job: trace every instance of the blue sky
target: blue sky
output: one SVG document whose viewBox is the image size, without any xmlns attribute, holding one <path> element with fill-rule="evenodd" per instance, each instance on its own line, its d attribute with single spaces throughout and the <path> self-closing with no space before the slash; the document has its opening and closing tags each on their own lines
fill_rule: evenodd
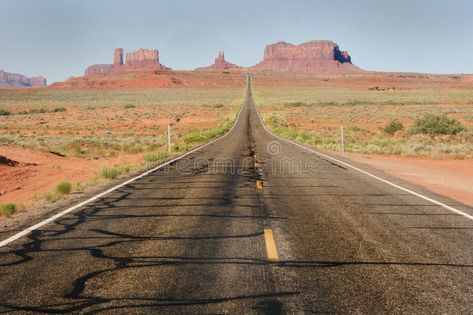
<svg viewBox="0 0 473 315">
<path fill-rule="evenodd" d="M 341 49 L 349 51 L 355 64 L 366 70 L 427 72 L 432 73 L 473 73 L 473 0 L 400 0 L 392 1 L 382 0 L 332 1 L 304 0 L 240 0 L 236 1 L 192 0 L 155 1 L 141 0 L 116 1 L 108 0 L 0 0 L 0 69 L 27 75 L 44 75 L 50 82 L 61 81 L 71 75 L 81 75 L 86 67 L 91 64 L 112 62 L 114 48 L 121 47 L 128 51 L 141 48 L 159 48 L 161 63 L 176 69 L 190 69 L 211 64 L 218 50 L 224 50 L 228 60 L 243 66 L 255 65 L 262 57 L 265 45 L 281 40 L 294 43 L 300 43 L 314 39 L 330 39 L 339 44 Z"/>
</svg>

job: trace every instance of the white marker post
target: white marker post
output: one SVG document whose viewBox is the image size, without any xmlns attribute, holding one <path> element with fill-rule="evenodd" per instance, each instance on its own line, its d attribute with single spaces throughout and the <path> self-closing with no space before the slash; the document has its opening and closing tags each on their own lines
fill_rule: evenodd
<svg viewBox="0 0 473 315">
<path fill-rule="evenodd" d="M 344 154 L 345 151 L 344 136 L 344 129 L 342 125 L 341 128 L 341 149 Z"/>
<path fill-rule="evenodd" d="M 168 154 L 171 155 L 171 127 L 172 126 L 168 125 Z"/>
</svg>

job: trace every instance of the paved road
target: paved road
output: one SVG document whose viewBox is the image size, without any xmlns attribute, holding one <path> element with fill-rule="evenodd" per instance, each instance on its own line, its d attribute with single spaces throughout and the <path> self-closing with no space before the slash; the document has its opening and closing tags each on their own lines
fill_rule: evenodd
<svg viewBox="0 0 473 315">
<path fill-rule="evenodd" d="M 115 191 L 0 249 L 0 312 L 11 313 L 51 312 L 56 313 L 222 314 L 403 313 L 471 313 L 473 309 L 473 222 L 466 218 L 284 141 L 280 141 L 265 130 L 254 105 L 250 87 L 247 98 L 235 126 L 228 135 L 164 169 L 158 170 Z M 278 257 L 278 261 L 269 261 L 267 255 L 265 229 L 273 231 Z"/>
</svg>

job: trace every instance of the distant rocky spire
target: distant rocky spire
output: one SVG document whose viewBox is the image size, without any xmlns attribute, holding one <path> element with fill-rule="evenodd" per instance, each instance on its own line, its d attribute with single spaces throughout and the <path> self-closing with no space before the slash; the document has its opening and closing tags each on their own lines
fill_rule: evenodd
<svg viewBox="0 0 473 315">
<path fill-rule="evenodd" d="M 121 48 L 116 48 L 114 52 L 114 60 L 113 64 L 116 66 L 120 66 L 123 65 L 123 49 Z"/>
<path fill-rule="evenodd" d="M 240 67 L 234 64 L 230 63 L 225 60 L 225 56 L 223 51 L 219 51 L 215 59 L 215 63 L 210 66 L 206 67 L 200 67 L 195 70 L 201 71 L 222 70 L 236 69 L 240 68 Z"/>
<path fill-rule="evenodd" d="M 223 51 L 219 51 L 217 57 L 215 59 L 216 64 L 218 62 L 225 62 L 224 52 Z"/>
</svg>

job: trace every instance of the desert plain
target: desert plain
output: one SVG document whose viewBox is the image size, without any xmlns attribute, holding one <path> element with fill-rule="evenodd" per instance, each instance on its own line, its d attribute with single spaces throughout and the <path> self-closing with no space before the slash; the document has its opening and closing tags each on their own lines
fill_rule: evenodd
<svg viewBox="0 0 473 315">
<path fill-rule="evenodd" d="M 304 44 L 312 49 L 333 50 L 341 61 L 320 61 L 314 66 L 324 68 L 323 72 L 301 71 L 302 65 L 297 61 L 287 64 L 273 57 L 266 48 L 264 61 L 252 68 L 243 68 L 226 61 L 223 52 L 219 53 L 213 65 L 192 71 L 175 71 L 161 65 L 155 51 L 142 50 L 132 53 L 145 61 L 123 60 L 123 50 L 116 49 L 114 65 L 93 65 L 86 69 L 86 75 L 51 84 L 47 87 L 11 88 L 0 90 L 0 205 L 14 205 L 16 213 L 27 213 L 43 205 L 53 204 L 69 195 L 77 195 L 111 181 L 119 180 L 186 152 L 223 134 L 230 128 L 243 102 L 246 76 L 252 75 L 255 100 L 266 125 L 279 136 L 313 146 L 372 166 L 468 204 L 472 205 L 473 117 L 473 75 L 442 75 L 411 73 L 387 73 L 363 71 L 352 65 L 348 53 L 339 51 L 334 42 L 314 41 Z M 445 118 L 455 129 L 438 133 L 423 130 L 417 125 L 429 119 L 429 115 Z M 282 50 L 299 51 L 300 47 L 281 42 L 270 46 Z M 172 147 L 170 155 L 167 145 L 167 125 L 172 129 Z M 0 219 L 5 222 L 10 215 L 7 210 Z M 341 127 L 344 131 L 343 148 L 341 142 Z"/>
</svg>

